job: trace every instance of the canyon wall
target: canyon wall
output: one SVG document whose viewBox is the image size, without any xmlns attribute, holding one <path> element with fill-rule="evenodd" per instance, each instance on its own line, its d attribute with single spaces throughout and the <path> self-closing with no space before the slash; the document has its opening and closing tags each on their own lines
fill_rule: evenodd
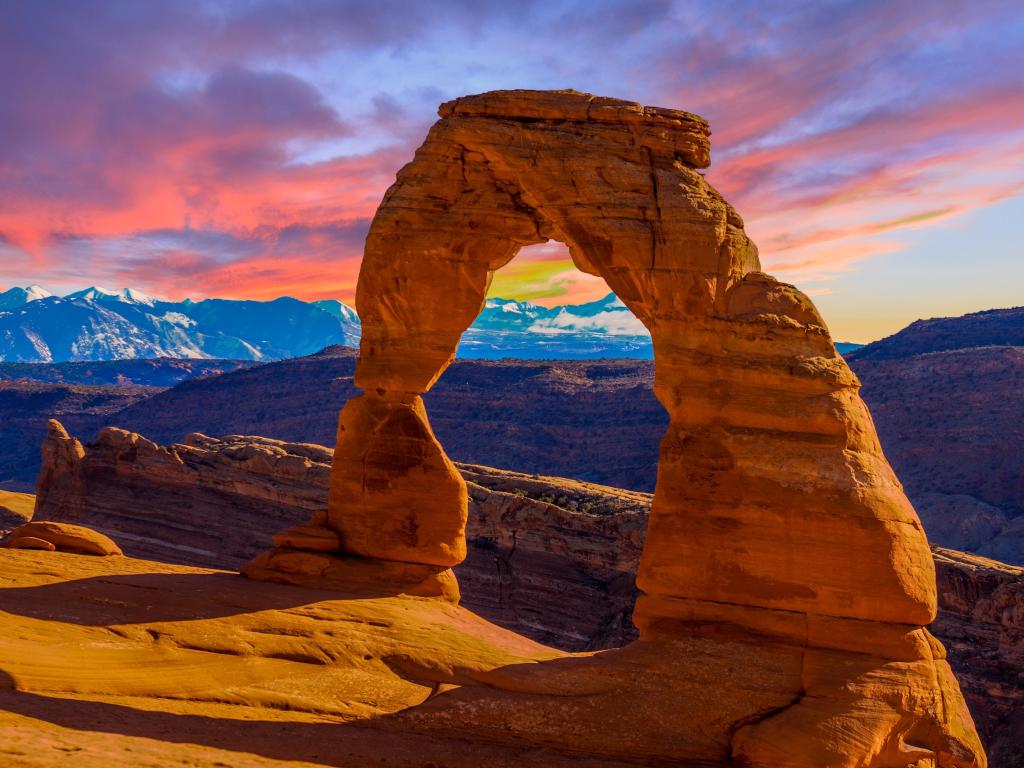
<svg viewBox="0 0 1024 768">
<path fill-rule="evenodd" d="M 1024 768 L 1024 568 L 953 550 L 935 547 L 933 552 L 936 565 L 940 611 L 932 629 L 949 650 L 949 658 L 985 743 L 991 764 L 1003 768 Z"/>
</svg>

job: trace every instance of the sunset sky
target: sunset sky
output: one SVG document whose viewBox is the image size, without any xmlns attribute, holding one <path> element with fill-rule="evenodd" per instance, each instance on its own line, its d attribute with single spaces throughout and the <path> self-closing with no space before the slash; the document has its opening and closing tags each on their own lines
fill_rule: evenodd
<svg viewBox="0 0 1024 768">
<path fill-rule="evenodd" d="M 1020 0 L 961 2 L 559 2 L 285 2 L 281 1 L 119 2 L 0 0 L 0 288 L 37 283 L 61 294 L 87 285 L 130 286 L 165 298 L 338 298 L 351 302 L 365 233 L 382 193 L 422 139 L 443 100 L 496 88 L 570 88 L 697 112 L 710 121 L 714 134 L 710 179 L 743 214 L 766 270 L 810 293 L 839 339 L 864 342 L 892 332 L 914 319 L 1024 303 L 1024 11 Z M 601 280 L 575 273 L 562 247 L 551 244 L 526 250 L 497 276 L 492 294 L 553 304 L 591 300 L 608 292 Z"/>
</svg>

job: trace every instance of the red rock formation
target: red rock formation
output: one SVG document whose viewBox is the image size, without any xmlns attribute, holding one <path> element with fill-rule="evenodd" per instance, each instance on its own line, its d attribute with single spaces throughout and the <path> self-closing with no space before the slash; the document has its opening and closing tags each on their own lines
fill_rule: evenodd
<svg viewBox="0 0 1024 768">
<path fill-rule="evenodd" d="M 56 551 L 57 547 L 52 542 L 32 536 L 21 535 L 16 538 L 13 537 L 9 540 L 2 543 L 3 546 L 15 549 L 38 549 L 48 551 Z"/>
<path fill-rule="evenodd" d="M 323 447 L 258 438 L 216 440 L 197 433 L 183 443 L 162 447 L 135 433 L 111 427 L 102 430 L 96 442 L 85 448 L 56 422 L 51 422 L 40 471 L 34 519 L 86 523 L 117 537 L 129 554 L 195 565 L 238 568 L 265 547 L 268 530 L 280 530 L 325 509 L 330 452 Z"/>
<path fill-rule="evenodd" d="M 3 458 L 0 464 L 0 484 L 15 490 L 29 490 L 39 468 L 38 446 L 47 433 L 47 419 L 57 418 L 78 429 L 92 433 L 92 424 L 102 420 L 132 404 L 144 400 L 161 390 L 157 388 L 130 386 L 89 386 L 41 383 L 32 381 L 5 381 L 0 383 L 0 446 Z"/>
<path fill-rule="evenodd" d="M 884 457 L 855 377 L 835 349 L 813 303 L 796 289 L 759 272 L 756 248 L 745 235 L 741 218 L 697 171 L 709 164 L 708 124 L 694 115 L 573 92 L 509 91 L 472 96 L 441 105 L 440 120 L 384 197 L 368 235 L 356 296 L 363 332 L 355 382 L 365 393 L 346 404 L 340 420 L 326 522 L 340 535 L 341 556 L 440 568 L 457 564 L 465 552 L 466 490 L 431 431 L 420 399 L 453 359 L 458 340 L 482 308 L 490 276 L 526 245 L 554 238 L 566 243 L 578 268 L 602 277 L 651 332 L 655 355 L 655 392 L 670 416 L 637 584 L 643 593 L 633 615 L 644 643 L 623 650 L 621 658 L 648 671 L 631 677 L 634 687 L 600 718 L 631 712 L 598 741 L 613 754 L 655 740 L 678 758 L 722 758 L 751 767 L 983 765 L 986 760 L 941 645 L 923 627 L 936 616 L 934 569 L 921 524 Z M 486 730 L 500 709 L 519 738 L 583 748 L 571 729 L 596 715 L 578 700 L 559 702 L 538 696 L 552 681 L 522 682 L 527 695 L 474 693 L 457 714 Z M 742 664 L 719 669 L 716 677 L 726 688 L 755 676 L 758 690 L 709 708 L 693 691 L 664 689 L 673 667 L 704 654 L 722 634 L 747 649 Z M 427 717 L 426 728 L 449 726 L 450 710 Z M 592 677 L 557 683 L 590 691 Z M 667 716 L 685 711 L 686 723 Z"/>
<path fill-rule="evenodd" d="M 17 549 L 37 549 L 103 556 L 119 555 L 123 554 L 117 544 L 107 536 L 84 526 L 49 521 L 45 522 L 28 522 L 13 530 L 9 536 L 2 544 L 7 547 Z"/>
</svg>

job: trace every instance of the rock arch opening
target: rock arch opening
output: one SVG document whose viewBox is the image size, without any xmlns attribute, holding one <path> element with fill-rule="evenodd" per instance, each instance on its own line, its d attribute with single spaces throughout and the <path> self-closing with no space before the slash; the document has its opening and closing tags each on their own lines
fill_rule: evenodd
<svg viewBox="0 0 1024 768">
<path fill-rule="evenodd" d="M 465 393 L 462 398 L 424 396 L 435 433 L 452 458 L 509 470 L 566 478 L 644 492 L 653 492 L 657 469 L 657 447 L 669 419 L 649 388 L 653 375 L 651 339 L 646 328 L 613 293 L 602 278 L 583 274 L 569 260 L 565 247 L 553 240 L 542 246 L 525 247 L 511 262 L 496 272 L 479 316 L 461 338 L 458 353 L 459 363 L 447 369 L 438 386 L 448 393 Z M 486 429 L 466 430 L 462 424 L 466 416 Z"/>
<path fill-rule="evenodd" d="M 364 327 L 354 383 L 363 390 L 340 414 L 327 523 L 339 536 L 343 551 L 319 571 L 345 582 L 458 601 L 458 587 L 451 569 L 466 556 L 467 487 L 433 433 L 421 398 L 451 362 L 461 336 L 481 310 L 490 276 L 526 245 L 561 239 L 582 271 L 601 277 L 651 332 L 655 359 L 655 392 L 670 420 L 661 444 L 658 477 L 637 583 L 641 593 L 633 617 L 643 643 L 658 643 L 666 669 L 709 638 L 725 638 L 747 649 L 743 671 L 727 672 L 772 688 L 781 704 L 715 721 L 734 764 L 753 766 L 865 766 L 916 765 L 980 766 L 985 759 L 940 645 L 923 629 L 936 615 L 934 569 L 922 527 L 882 453 L 855 377 L 837 354 L 824 323 L 806 295 L 760 272 L 756 248 L 744 232 L 742 218 L 699 173 L 710 161 L 709 126 L 694 114 L 572 92 L 512 91 L 466 97 L 440 106 L 440 119 L 382 200 L 367 239 L 355 300 Z M 557 695 L 545 703 L 544 728 L 564 729 L 578 711 Z M 261 561 L 262 575 L 274 566 L 273 555 Z"/>
<path fill-rule="evenodd" d="M 552 241 L 522 248 L 510 262 L 495 272 L 480 316 L 462 336 L 457 359 L 424 397 L 432 428 L 446 451 L 457 463 L 468 487 L 467 558 L 454 569 L 465 604 L 497 624 L 563 650 L 576 651 L 623 647 L 637 636 L 631 618 L 636 597 L 635 574 L 657 471 L 658 445 L 669 419 L 651 389 L 653 365 L 650 334 L 601 278 L 578 271 L 561 242 Z M 468 431 L 459 427 L 463 418 L 486 425 L 486 429 Z M 461 398 L 431 397 L 441 389 L 461 394 Z"/>
</svg>

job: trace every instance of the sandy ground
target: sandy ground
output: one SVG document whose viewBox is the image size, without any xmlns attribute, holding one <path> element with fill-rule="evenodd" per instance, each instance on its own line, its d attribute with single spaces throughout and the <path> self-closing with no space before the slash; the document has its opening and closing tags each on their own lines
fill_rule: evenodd
<svg viewBox="0 0 1024 768">
<path fill-rule="evenodd" d="M 402 732 L 403 725 L 390 722 L 391 715 L 417 706 L 455 686 L 430 679 L 472 678 L 494 669 L 565 656 L 488 623 L 465 610 L 427 599 L 393 596 L 340 600 L 337 594 L 248 581 L 236 574 L 118 557 L 92 557 L 59 553 L 0 550 L 0 766 L 150 767 L 335 766 L 612 766 L 618 763 L 561 756 L 537 747 L 518 748 L 457 736 Z"/>
</svg>

